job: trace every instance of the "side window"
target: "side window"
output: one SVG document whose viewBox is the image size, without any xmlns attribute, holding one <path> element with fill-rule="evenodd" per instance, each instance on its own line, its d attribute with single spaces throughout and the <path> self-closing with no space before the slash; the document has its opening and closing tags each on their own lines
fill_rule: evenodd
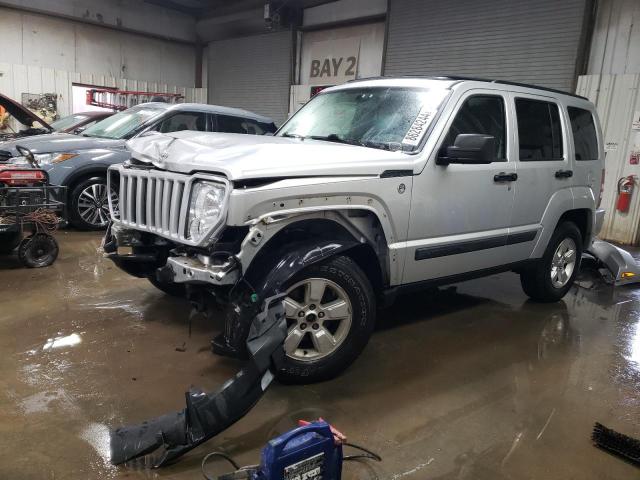
<svg viewBox="0 0 640 480">
<path fill-rule="evenodd" d="M 233 133 L 248 134 L 263 135 L 266 131 L 263 124 L 254 120 L 245 118 L 227 115 L 217 115 L 217 130 L 220 132 Z"/>
<path fill-rule="evenodd" d="M 206 131 L 207 129 L 206 113 L 200 112 L 179 112 L 161 121 L 158 127 L 153 128 L 161 133 L 166 133 L 185 130 L 200 131 Z"/>
<path fill-rule="evenodd" d="M 573 134 L 575 155 L 575 159 L 579 161 L 584 160 L 594 160 L 598 159 L 598 144 L 596 130 L 593 116 L 590 111 L 575 107 L 568 107 L 568 111 Z"/>
<path fill-rule="evenodd" d="M 515 100 L 518 129 L 519 143 L 519 161 L 550 161 L 563 159 L 563 150 L 562 131 L 558 105 L 554 103 L 536 100 L 519 98 Z"/>
<path fill-rule="evenodd" d="M 458 134 L 481 134 L 490 135 L 495 138 L 496 154 L 497 161 L 506 161 L 506 128 L 504 100 L 501 96 L 487 95 L 476 95 L 468 98 L 457 113 L 440 150 L 441 154 L 446 156 L 446 148 L 453 145 Z"/>
</svg>

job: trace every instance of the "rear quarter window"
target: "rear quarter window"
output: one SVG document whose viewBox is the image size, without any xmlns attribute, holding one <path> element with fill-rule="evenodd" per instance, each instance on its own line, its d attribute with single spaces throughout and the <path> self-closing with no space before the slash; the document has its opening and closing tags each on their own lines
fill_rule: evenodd
<svg viewBox="0 0 640 480">
<path fill-rule="evenodd" d="M 563 160 L 563 145 L 562 130 L 558 104 L 551 102 L 521 98 L 515 100 L 518 129 L 519 145 L 519 161 L 554 161 Z"/>
<path fill-rule="evenodd" d="M 568 107 L 568 111 L 573 135 L 575 158 L 578 161 L 593 160 L 598 160 L 598 142 L 594 119 L 591 112 L 582 108 L 572 107 Z"/>
</svg>

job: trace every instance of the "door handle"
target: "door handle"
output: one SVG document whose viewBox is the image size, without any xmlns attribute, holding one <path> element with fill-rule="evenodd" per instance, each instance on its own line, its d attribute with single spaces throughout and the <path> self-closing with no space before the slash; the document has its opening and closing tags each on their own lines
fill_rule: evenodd
<svg viewBox="0 0 640 480">
<path fill-rule="evenodd" d="M 511 182 L 516 181 L 518 177 L 516 173 L 509 173 L 501 172 L 495 175 L 494 176 L 494 182 Z"/>
<path fill-rule="evenodd" d="M 555 177 L 558 178 L 569 178 L 573 176 L 573 171 L 571 170 L 559 170 L 555 172 Z"/>
</svg>

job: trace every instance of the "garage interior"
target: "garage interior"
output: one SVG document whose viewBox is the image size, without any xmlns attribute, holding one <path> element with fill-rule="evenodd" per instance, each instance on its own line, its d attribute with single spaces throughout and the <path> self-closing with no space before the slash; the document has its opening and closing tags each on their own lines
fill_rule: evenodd
<svg viewBox="0 0 640 480">
<path fill-rule="evenodd" d="M 297 426 L 299 420 L 326 419 L 353 442 L 381 455 L 382 461 L 344 461 L 342 479 L 637 479 L 638 466 L 594 447 L 591 436 L 595 421 L 633 438 L 640 438 L 640 295 L 637 285 L 614 286 L 588 261 L 565 297 L 556 303 L 534 303 L 523 293 L 516 273 L 509 272 L 398 296 L 392 304 L 379 309 L 373 337 L 356 362 L 334 380 L 306 385 L 274 384 L 244 418 L 168 466 L 156 469 L 142 458 L 117 467 L 110 462 L 109 430 L 184 408 L 185 392 L 193 385 L 212 392 L 239 371 L 243 361 L 211 354 L 211 339 L 225 329 L 224 309 L 199 310 L 184 298 L 175 298 L 122 271 L 102 254 L 104 230 L 84 231 L 70 227 L 56 231 L 60 254 L 54 265 L 39 269 L 24 268 L 14 254 L 0 257 L 0 479 L 107 478 L 203 479 L 201 461 L 211 451 L 221 451 L 243 465 L 256 465 L 267 442 Z M 601 208 L 607 211 L 598 238 L 623 247 L 640 261 L 640 196 L 636 191 L 626 212 L 619 211 L 620 181 L 637 182 L 640 158 L 640 3 L 635 0 L 287 0 L 126 0 L 82 1 L 0 0 L 0 94 L 26 106 L 31 97 L 54 99 L 51 121 L 88 110 L 110 109 L 95 90 L 138 92 L 117 97 L 129 107 L 163 95 L 180 103 L 197 103 L 244 109 L 273 120 L 278 127 L 324 88 L 367 77 L 452 75 L 527 83 L 583 96 L 595 104 L 602 127 L 606 160 Z M 206 468 L 212 479 L 230 470 L 226 463 L 213 459 Z"/>
</svg>

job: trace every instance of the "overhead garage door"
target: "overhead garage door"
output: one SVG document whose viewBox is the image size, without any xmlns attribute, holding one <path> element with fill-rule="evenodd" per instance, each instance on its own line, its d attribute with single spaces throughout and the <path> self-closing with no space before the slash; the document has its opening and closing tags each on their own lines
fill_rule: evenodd
<svg viewBox="0 0 640 480">
<path fill-rule="evenodd" d="M 289 31 L 254 36 L 229 39 L 208 43 L 208 89 L 209 103 L 245 109 L 272 117 L 279 125 L 285 120 L 288 112 L 290 83 L 292 37 Z"/>
<path fill-rule="evenodd" d="M 388 38 L 385 66 L 385 75 L 420 75 L 451 74 L 501 79 L 529 83 L 566 90 L 573 90 L 576 76 L 576 67 L 582 42 L 586 0 L 390 0 Z"/>
</svg>

